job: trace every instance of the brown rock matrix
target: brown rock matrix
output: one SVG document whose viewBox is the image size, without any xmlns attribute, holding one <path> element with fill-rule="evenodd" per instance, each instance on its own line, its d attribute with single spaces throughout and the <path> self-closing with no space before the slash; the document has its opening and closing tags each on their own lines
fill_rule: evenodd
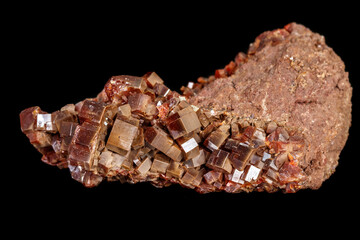
<svg viewBox="0 0 360 240">
<path fill-rule="evenodd" d="M 215 109 L 225 108 L 231 110 L 233 114 L 244 118 L 265 121 L 274 121 L 290 129 L 298 129 L 303 134 L 306 145 L 305 157 L 299 162 L 299 166 L 303 169 L 307 176 L 306 187 L 316 189 L 334 172 L 337 165 L 340 153 L 346 142 L 351 121 L 351 102 L 352 90 L 344 64 L 332 49 L 326 45 L 324 37 L 299 24 L 291 23 L 284 28 L 261 34 L 250 47 L 247 54 L 240 53 L 233 62 L 228 65 L 224 70 L 218 70 L 215 81 L 207 82 L 205 87 L 190 99 L 191 104 L 199 106 L 211 106 Z"/>
<path fill-rule="evenodd" d="M 112 77 L 96 98 L 88 98 L 76 104 L 69 104 L 50 114 L 37 107 L 31 107 L 20 112 L 21 129 L 33 145 L 42 155 L 42 161 L 51 165 L 69 169 L 73 179 L 88 187 L 98 186 L 103 180 L 133 183 L 149 182 L 158 188 L 176 184 L 204 193 L 222 191 L 232 193 L 258 191 L 274 192 L 280 190 L 290 193 L 306 188 L 316 189 L 335 171 L 340 153 L 345 144 L 351 122 L 351 97 L 352 91 L 343 62 L 325 43 L 324 37 L 314 33 L 303 26 L 293 23 L 284 28 L 261 34 L 250 47 L 248 53 L 240 53 L 224 69 L 216 70 L 215 75 L 208 78 L 200 77 L 197 83 L 189 82 L 188 86 L 182 88 L 183 95 L 168 88 L 156 73 L 150 72 L 141 77 L 123 75 Z"/>
</svg>

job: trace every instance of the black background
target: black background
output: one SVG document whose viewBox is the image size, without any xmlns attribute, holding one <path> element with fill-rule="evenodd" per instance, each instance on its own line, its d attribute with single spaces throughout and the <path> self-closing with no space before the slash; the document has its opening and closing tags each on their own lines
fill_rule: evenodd
<svg viewBox="0 0 360 240">
<path fill-rule="evenodd" d="M 184 229 L 199 229 L 201 222 L 206 224 L 205 232 L 221 231 L 231 224 L 238 224 L 240 232 L 244 226 L 251 225 L 271 226 L 272 232 L 289 228 L 296 232 L 302 227 L 318 228 L 324 221 L 334 224 L 350 220 L 358 211 L 358 197 L 353 194 L 358 188 L 356 173 L 359 163 L 355 136 L 359 131 L 358 121 L 359 59 L 359 46 L 356 34 L 359 22 L 352 6 L 343 5 L 329 6 L 316 6 L 312 3 L 278 4 L 263 5 L 256 2 L 238 6 L 228 2 L 217 2 L 199 7 L 174 2 L 170 4 L 157 5 L 140 3 L 133 6 L 99 6 L 95 4 L 78 6 L 50 6 L 42 5 L 16 6 L 8 10 L 12 13 L 4 20 L 5 58 L 4 72 L 10 73 L 3 82 L 4 104 L 11 106 L 10 113 L 4 112 L 5 128 L 11 130 L 4 139 L 12 138 L 3 150 L 11 154 L 3 159 L 4 188 L 9 192 L 2 197 L 9 203 L 5 207 L 12 211 L 8 221 L 13 224 L 34 222 L 47 228 L 68 229 L 83 223 L 90 229 L 95 226 L 94 222 L 113 224 L 124 230 L 125 223 L 138 227 L 146 224 L 169 225 L 180 219 L 185 219 L 175 225 Z M 141 76 L 150 71 L 156 71 L 172 89 L 178 90 L 189 81 L 195 81 L 200 76 L 209 76 L 232 60 L 239 51 L 246 52 L 250 43 L 262 32 L 282 27 L 294 20 L 325 36 L 327 44 L 342 58 L 350 75 L 350 81 L 354 89 L 353 106 L 353 123 L 348 141 L 340 157 L 340 162 L 335 174 L 318 190 L 304 190 L 295 194 L 267 193 L 236 194 L 216 193 L 201 195 L 191 190 L 175 186 L 163 189 L 157 189 L 146 183 L 135 185 L 105 182 L 92 189 L 87 189 L 72 179 L 68 171 L 49 166 L 40 161 L 41 155 L 34 150 L 20 130 L 18 115 L 25 108 L 36 105 L 49 112 L 57 110 L 67 103 L 75 103 L 88 97 L 95 97 L 111 76 L 124 74 Z M 114 216 L 118 221 L 109 221 Z"/>
</svg>

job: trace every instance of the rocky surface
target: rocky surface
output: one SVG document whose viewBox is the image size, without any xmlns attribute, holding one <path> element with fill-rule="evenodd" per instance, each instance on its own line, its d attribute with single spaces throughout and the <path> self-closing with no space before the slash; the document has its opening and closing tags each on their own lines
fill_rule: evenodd
<svg viewBox="0 0 360 240">
<path fill-rule="evenodd" d="M 289 129 L 297 129 L 303 134 L 306 144 L 305 157 L 298 163 L 307 175 L 305 186 L 316 190 L 334 172 L 338 162 L 340 153 L 346 142 L 351 121 L 351 102 L 352 90 L 344 64 L 340 58 L 325 42 L 325 38 L 303 26 L 295 23 L 291 23 L 283 28 L 261 34 L 250 47 L 247 54 L 240 53 L 235 60 L 223 69 L 217 71 L 215 75 L 206 80 L 202 79 L 203 85 L 195 94 L 190 94 L 190 103 L 199 106 L 210 106 L 215 109 L 229 109 L 233 114 L 252 121 L 274 121 Z"/>
</svg>

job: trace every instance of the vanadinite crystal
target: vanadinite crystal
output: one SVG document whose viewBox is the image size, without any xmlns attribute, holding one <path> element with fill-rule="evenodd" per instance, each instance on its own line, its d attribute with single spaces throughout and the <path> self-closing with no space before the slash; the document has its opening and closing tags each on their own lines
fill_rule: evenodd
<svg viewBox="0 0 360 240">
<path fill-rule="evenodd" d="M 186 97 L 165 87 L 163 80 L 155 73 L 149 73 L 142 77 L 124 76 L 112 77 L 98 97 L 85 100 L 75 105 L 70 104 L 53 113 L 47 113 L 35 106 L 20 112 L 21 128 L 35 148 L 43 155 L 42 160 L 46 163 L 70 170 L 72 178 L 89 187 L 94 187 L 104 180 L 134 183 L 141 182 L 150 182 L 157 187 L 169 186 L 176 183 L 202 193 L 221 191 L 235 193 L 243 191 L 274 191 L 282 189 L 288 192 L 293 192 L 301 188 L 305 174 L 298 164 L 301 159 L 304 144 L 294 131 L 290 132 L 273 121 L 259 125 L 247 119 L 239 119 L 230 112 L 202 108 L 189 104 Z M 236 63 L 232 63 L 228 70 L 216 73 L 220 76 L 232 72 Z M 190 89 L 201 88 L 201 78 L 198 83 L 189 84 Z"/>
</svg>

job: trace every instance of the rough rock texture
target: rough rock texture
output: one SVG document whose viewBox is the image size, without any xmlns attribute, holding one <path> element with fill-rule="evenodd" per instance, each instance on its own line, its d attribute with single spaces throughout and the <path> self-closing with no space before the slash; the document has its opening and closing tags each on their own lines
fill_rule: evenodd
<svg viewBox="0 0 360 240">
<path fill-rule="evenodd" d="M 307 151 L 300 165 L 307 175 L 306 187 L 317 189 L 335 170 L 338 163 L 339 155 L 345 144 L 348 136 L 348 131 L 351 124 L 351 102 L 352 90 L 344 64 L 331 48 L 326 45 L 324 37 L 311 31 L 302 25 L 292 23 L 280 29 L 263 33 L 251 44 L 247 55 L 242 54 L 243 58 L 238 65 L 234 73 L 228 77 L 222 77 L 208 83 L 203 89 L 190 99 L 190 103 L 202 107 L 211 106 L 217 109 L 231 109 L 235 115 L 251 119 L 258 119 L 266 121 L 274 121 L 287 127 L 300 130 L 305 137 Z"/>
</svg>

